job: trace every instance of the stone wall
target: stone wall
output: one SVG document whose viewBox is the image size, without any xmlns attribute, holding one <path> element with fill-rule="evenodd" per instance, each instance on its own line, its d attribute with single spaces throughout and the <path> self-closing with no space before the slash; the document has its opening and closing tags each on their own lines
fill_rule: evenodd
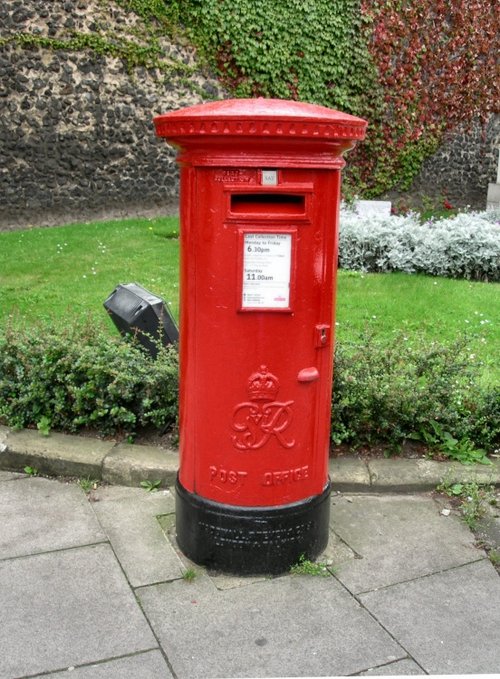
<svg viewBox="0 0 500 679">
<path fill-rule="evenodd" d="M 155 137 L 152 119 L 154 115 L 202 101 L 204 96 L 219 97 L 224 96 L 216 81 L 197 70 L 194 50 L 169 43 L 165 38 L 162 45 L 164 63 L 171 62 L 172 70 L 166 77 L 164 69 L 139 67 L 129 71 L 124 60 L 86 48 L 81 50 L 52 49 L 39 44 L 23 46 L 17 41 L 0 44 L 0 228 L 7 229 L 20 225 L 39 225 L 70 222 L 88 218 L 134 214 L 157 214 L 175 209 L 178 190 L 178 175 L 173 152 L 164 141 Z M 30 34 L 40 37 L 68 39 L 77 32 L 106 34 L 107 27 L 113 31 L 112 38 L 147 43 L 142 20 L 113 3 L 100 0 L 81 1 L 3 0 L 0 7 L 1 38 Z"/>
<path fill-rule="evenodd" d="M 43 40 L 71 41 L 77 35 L 94 35 L 125 44 L 130 42 L 147 48 L 151 41 L 151 29 L 136 15 L 126 11 L 111 0 L 1 0 L 0 12 L 0 229 L 71 222 L 89 218 L 172 212 L 177 207 L 178 175 L 172 150 L 154 135 L 152 120 L 154 115 L 202 101 L 207 97 L 221 98 L 224 94 L 217 82 L 198 68 L 193 48 L 171 43 L 159 30 L 152 37 L 161 48 L 161 67 L 127 67 L 125 59 L 88 47 L 66 49 Z M 484 207 L 488 182 L 496 178 L 496 147 L 499 137 L 499 116 L 489 124 L 485 139 L 478 127 L 472 134 L 463 132 L 450 139 L 436 155 L 427 161 L 414 186 L 415 191 L 430 196 L 441 193 L 462 204 Z M 20 36 L 32 36 L 31 40 L 19 40 Z"/>
<path fill-rule="evenodd" d="M 424 162 L 422 169 L 412 186 L 412 192 L 426 196 L 442 196 L 458 206 L 463 207 L 467 205 L 480 209 L 485 209 L 488 184 L 496 181 L 498 158 L 498 150 L 500 146 L 500 115 L 490 116 L 487 126 L 478 123 L 449 134 L 442 145 L 435 154 Z"/>
</svg>

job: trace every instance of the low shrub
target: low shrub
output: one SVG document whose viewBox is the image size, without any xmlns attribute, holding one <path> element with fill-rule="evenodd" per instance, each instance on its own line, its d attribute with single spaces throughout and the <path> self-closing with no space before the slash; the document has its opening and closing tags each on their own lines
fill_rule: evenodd
<svg viewBox="0 0 500 679">
<path fill-rule="evenodd" d="M 104 434 L 134 433 L 146 426 L 164 429 L 175 424 L 178 404 L 178 355 L 175 347 L 161 348 L 155 361 L 135 342 L 111 337 L 93 327 L 74 327 L 61 330 L 46 326 L 26 329 L 10 328 L 0 332 L 0 422 L 15 427 L 37 427 L 44 434 L 52 429 L 75 432 L 83 428 L 95 429 Z M 498 389 L 481 390 L 478 385 L 476 364 L 468 361 L 465 339 L 450 346 L 427 342 L 407 341 L 402 337 L 383 342 L 371 335 L 365 335 L 354 341 L 337 344 L 332 415 L 332 442 L 359 445 L 387 442 L 395 445 L 416 434 L 425 436 L 436 422 L 442 431 L 490 451 L 498 440 L 500 432 L 500 393 Z"/>
<path fill-rule="evenodd" d="M 414 340 L 410 342 L 402 336 L 386 341 L 379 340 L 367 333 L 356 341 L 337 345 L 333 394 L 331 438 L 335 444 L 348 443 L 356 445 L 367 445 L 384 442 L 397 446 L 408 438 L 419 438 L 425 442 L 426 433 L 433 431 L 432 423 L 438 423 L 441 431 L 452 434 L 460 441 L 469 440 L 476 446 L 491 450 L 498 439 L 500 431 L 500 395 L 497 388 L 480 388 L 477 366 L 468 359 L 467 343 L 465 338 L 450 345 Z"/>
<path fill-rule="evenodd" d="M 467 402 L 467 415 L 464 419 L 464 424 L 463 429 L 466 435 L 470 436 L 471 440 L 478 443 L 487 450 L 492 450 L 499 444 L 500 438 L 500 386 L 494 386 L 489 389 L 481 391 L 476 394 L 469 394 Z"/>
<path fill-rule="evenodd" d="M 375 217 L 369 218 L 358 216 L 353 210 L 343 209 L 340 214 L 339 263 L 340 268 L 370 272 L 384 272 L 397 271 L 476 280 L 500 281 L 500 212 L 462 213 L 450 218 L 420 223 L 418 216 L 412 213 L 405 216 Z"/>
<path fill-rule="evenodd" d="M 138 428 L 147 426 L 164 427 L 174 423 L 177 415 L 178 387 L 178 360 L 176 349 L 161 347 L 155 362 L 134 342 L 111 338 L 102 331 L 91 327 L 72 327 L 62 331 L 46 326 L 27 329 L 9 328 L 0 335 L 0 420 L 16 428 L 43 424 L 45 429 L 51 428 L 72 432 L 85 427 L 91 427 L 106 435 L 118 431 L 133 432 Z"/>
</svg>

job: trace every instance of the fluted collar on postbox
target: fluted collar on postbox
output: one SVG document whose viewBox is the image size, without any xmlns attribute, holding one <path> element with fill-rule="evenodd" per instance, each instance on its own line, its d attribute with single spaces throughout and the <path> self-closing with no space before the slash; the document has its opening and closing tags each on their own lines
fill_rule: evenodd
<svg viewBox="0 0 500 679">
<path fill-rule="evenodd" d="M 301 102 L 275 99 L 256 98 L 222 100 L 180 109 L 154 118 L 156 134 L 179 148 L 179 162 L 196 165 L 241 165 L 243 160 L 246 165 L 260 165 L 273 159 L 282 166 L 339 168 L 344 165 L 341 155 L 365 137 L 367 122 L 360 118 L 318 105 Z"/>
</svg>

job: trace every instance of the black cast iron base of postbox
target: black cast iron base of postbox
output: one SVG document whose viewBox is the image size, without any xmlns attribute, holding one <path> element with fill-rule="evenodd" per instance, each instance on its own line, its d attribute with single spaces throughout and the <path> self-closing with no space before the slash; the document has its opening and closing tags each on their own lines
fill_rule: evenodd
<svg viewBox="0 0 500 679">
<path fill-rule="evenodd" d="M 186 556 L 199 565 L 229 573 L 244 575 L 278 574 L 287 571 L 303 557 L 311 560 L 317 558 L 328 544 L 331 487 L 329 482 L 321 494 L 293 504 L 274 507 L 244 507 L 217 503 L 188 492 L 177 479 L 176 488 L 176 528 L 178 545 Z"/>
</svg>

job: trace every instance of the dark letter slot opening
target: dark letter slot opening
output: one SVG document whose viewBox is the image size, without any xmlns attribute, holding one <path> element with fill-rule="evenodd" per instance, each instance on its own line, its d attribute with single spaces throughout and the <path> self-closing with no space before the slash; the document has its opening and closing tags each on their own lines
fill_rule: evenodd
<svg viewBox="0 0 500 679">
<path fill-rule="evenodd" d="M 304 215 L 305 211 L 305 196 L 300 194 L 262 193 L 249 193 L 245 194 L 231 194 L 231 212 L 235 214 L 270 215 Z"/>
</svg>

